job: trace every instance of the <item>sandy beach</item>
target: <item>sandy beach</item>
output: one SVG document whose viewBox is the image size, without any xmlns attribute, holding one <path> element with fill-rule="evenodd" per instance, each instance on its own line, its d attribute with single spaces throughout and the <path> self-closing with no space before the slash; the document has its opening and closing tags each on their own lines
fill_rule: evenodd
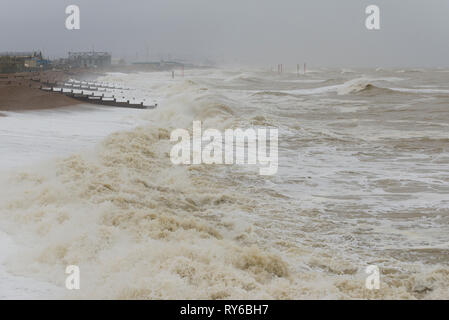
<svg viewBox="0 0 449 320">
<path fill-rule="evenodd" d="M 80 104 L 78 100 L 57 93 L 44 91 L 39 89 L 43 82 L 59 82 L 66 81 L 71 78 L 84 79 L 92 80 L 102 74 L 100 73 L 82 69 L 69 71 L 48 71 L 29 73 L 0 74 L 0 111 L 14 111 L 37 110 L 50 109 L 75 105 Z M 7 116 L 5 115 L 0 113 L 0 116 Z"/>
<path fill-rule="evenodd" d="M 48 109 L 69 106 L 79 104 L 79 101 L 61 94 L 42 91 L 36 88 L 14 85 L 4 86 L 0 87 L 0 111 L 16 111 L 31 110 Z"/>
<path fill-rule="evenodd" d="M 72 80 L 84 82 L 94 82 L 97 78 L 105 75 L 104 71 L 85 69 L 80 68 L 78 69 L 49 71 L 35 72 L 28 72 L 5 74 L 0 74 L 0 107 L 0 117 L 7 117 L 9 112 L 53 109 L 58 108 L 76 106 L 83 104 L 97 105 L 100 104 L 89 99 L 78 99 L 66 94 L 56 91 L 52 91 L 53 88 L 64 87 L 66 83 Z M 117 101 L 130 107 L 137 105 L 140 108 L 143 104 L 145 99 L 141 100 L 133 94 L 128 96 L 122 91 L 116 91 L 120 88 L 110 88 L 110 92 L 103 92 L 108 97 L 113 98 L 117 97 Z M 83 90 L 90 95 L 94 95 L 95 90 Z M 107 102 L 100 105 L 109 105 Z M 78 93 L 84 92 L 80 89 Z M 112 104 L 109 106 L 118 106 Z"/>
</svg>

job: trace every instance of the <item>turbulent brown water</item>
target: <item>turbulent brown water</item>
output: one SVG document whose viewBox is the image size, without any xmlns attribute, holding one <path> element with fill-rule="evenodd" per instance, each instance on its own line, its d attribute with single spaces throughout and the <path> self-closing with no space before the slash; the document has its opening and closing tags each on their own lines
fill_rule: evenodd
<svg viewBox="0 0 449 320">
<path fill-rule="evenodd" d="M 4 179 L 0 201 L 1 227 L 21 245 L 21 249 L 6 260 L 9 272 L 64 286 L 66 265 L 80 265 L 82 290 L 65 292 L 64 297 L 139 299 L 171 298 L 216 299 L 376 298 L 409 299 L 448 299 L 449 291 L 449 70 L 352 70 L 320 69 L 301 75 L 254 71 L 230 71 L 213 69 L 187 72 L 186 78 L 171 80 L 164 73 L 110 74 L 101 80 L 123 83 L 145 97 L 156 97 L 160 107 L 140 114 L 147 124 L 132 130 L 114 133 L 91 150 L 15 172 Z M 255 167 L 234 165 L 210 165 L 174 166 L 170 160 L 170 132 L 177 128 L 191 129 L 193 120 L 201 120 L 204 128 L 271 127 L 279 129 L 279 170 L 275 176 L 261 176 Z M 380 290 L 368 290 L 365 286 L 367 265 L 377 265 L 380 270 Z"/>
</svg>

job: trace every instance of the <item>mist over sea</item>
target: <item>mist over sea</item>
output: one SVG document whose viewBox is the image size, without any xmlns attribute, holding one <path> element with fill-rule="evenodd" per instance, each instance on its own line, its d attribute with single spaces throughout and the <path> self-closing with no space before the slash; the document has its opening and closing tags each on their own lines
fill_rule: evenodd
<svg viewBox="0 0 449 320">
<path fill-rule="evenodd" d="M 281 74 L 272 71 L 211 69 L 187 70 L 184 78 L 163 72 L 123 74 L 111 73 L 99 79 L 133 88 L 135 97 L 158 100 L 158 107 L 153 110 L 136 110 L 85 106 L 22 113 L 2 112 L 7 117 L 0 117 L 0 231 L 5 241 L 1 247 L 0 285 L 0 296 L 80 298 L 157 299 L 296 299 L 300 298 L 449 299 L 449 69 L 309 69 L 306 75 L 288 72 Z M 260 176 L 257 167 L 236 165 L 173 165 L 170 159 L 170 132 L 178 128 L 192 129 L 193 120 L 201 120 L 203 129 L 254 128 L 279 128 L 279 171 L 273 176 Z M 81 290 L 68 291 L 64 287 L 66 265 L 79 265 L 81 272 Z M 379 290 L 368 290 L 365 285 L 367 265 L 378 265 L 381 274 Z"/>
</svg>

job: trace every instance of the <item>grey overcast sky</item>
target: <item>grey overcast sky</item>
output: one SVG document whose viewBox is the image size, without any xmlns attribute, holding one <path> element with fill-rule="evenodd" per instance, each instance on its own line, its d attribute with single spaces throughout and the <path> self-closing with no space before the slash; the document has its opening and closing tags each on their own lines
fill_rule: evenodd
<svg viewBox="0 0 449 320">
<path fill-rule="evenodd" d="M 0 0 L 0 51 L 24 51 L 40 49 L 49 57 L 65 57 L 68 51 L 103 50 L 112 52 L 113 56 L 139 60 L 167 58 L 213 59 L 218 62 L 266 66 L 279 63 L 292 64 L 307 62 L 314 66 L 425 67 L 449 67 L 449 0 L 234 0 L 16 0 Z M 365 8 L 372 4 L 380 6 L 381 30 L 371 32 L 365 28 Z M 79 5 L 81 13 L 81 29 L 69 31 L 65 27 L 65 7 L 71 4 Z"/>
</svg>

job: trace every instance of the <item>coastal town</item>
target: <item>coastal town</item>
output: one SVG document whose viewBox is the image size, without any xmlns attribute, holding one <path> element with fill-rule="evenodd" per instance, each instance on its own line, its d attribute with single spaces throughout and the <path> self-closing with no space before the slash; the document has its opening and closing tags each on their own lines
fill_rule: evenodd
<svg viewBox="0 0 449 320">
<path fill-rule="evenodd" d="M 96 104 L 119 107 L 144 108 L 155 108 L 157 104 L 144 101 L 137 101 L 132 97 L 121 95 L 124 89 L 114 84 L 98 83 L 94 80 L 108 72 L 122 72 L 126 73 L 138 71 L 148 72 L 155 71 L 167 71 L 170 77 L 174 77 L 176 72 L 180 75 L 184 75 L 184 68 L 193 66 L 175 61 L 140 61 L 128 63 L 123 59 L 113 59 L 110 53 L 93 51 L 83 52 L 68 52 L 67 58 L 60 58 L 52 60 L 46 58 L 41 51 L 30 51 L 28 52 L 8 52 L 0 53 L 0 111 L 23 110 L 60 107 L 83 103 Z"/>
<path fill-rule="evenodd" d="M 33 72 L 53 70 L 66 71 L 88 69 L 90 70 L 131 72 L 136 70 L 145 71 L 168 71 L 180 69 L 184 67 L 190 67 L 193 65 L 182 62 L 174 61 L 166 61 L 162 60 L 158 61 L 138 61 L 128 62 L 121 58 L 112 58 L 111 53 L 107 52 L 92 51 L 74 52 L 68 52 L 67 57 L 65 58 L 50 59 L 45 57 L 42 51 L 29 51 L 27 52 L 0 52 L 0 74 L 4 74 L 28 72 Z"/>
</svg>

